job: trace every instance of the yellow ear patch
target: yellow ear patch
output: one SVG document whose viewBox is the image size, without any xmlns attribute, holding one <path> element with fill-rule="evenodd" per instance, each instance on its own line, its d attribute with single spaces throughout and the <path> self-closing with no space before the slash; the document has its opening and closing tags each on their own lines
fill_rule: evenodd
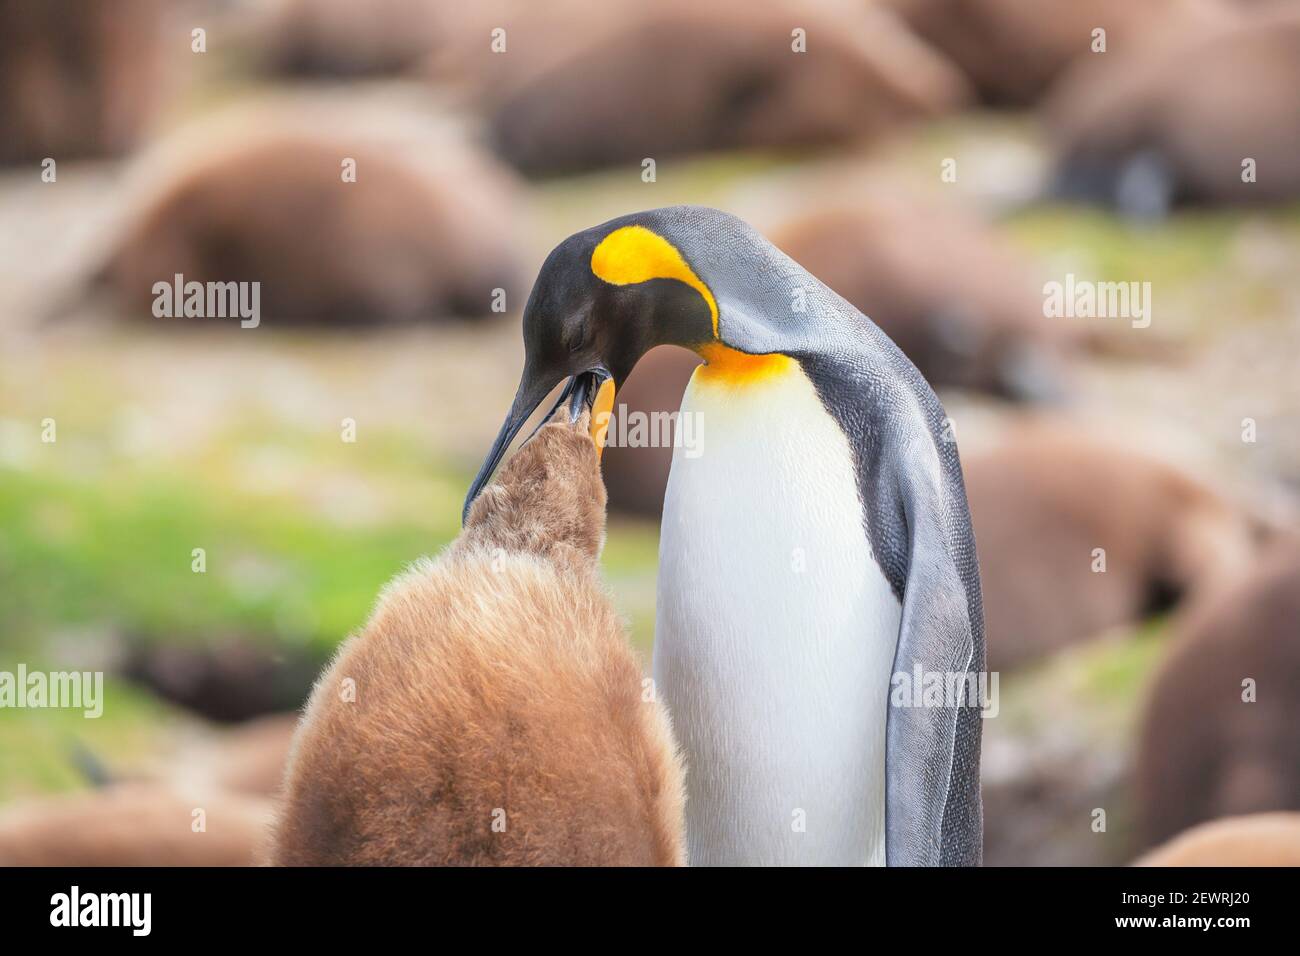
<svg viewBox="0 0 1300 956">
<path fill-rule="evenodd" d="M 685 261 L 676 247 L 661 236 L 645 227 L 632 225 L 619 228 L 607 235 L 592 252 L 591 271 L 600 279 L 614 285 L 626 285 L 662 278 L 681 281 L 697 291 L 705 300 L 710 310 L 714 337 L 718 336 L 718 308 L 712 293 Z"/>
<path fill-rule="evenodd" d="M 694 347 L 706 362 L 694 373 L 700 380 L 710 384 L 733 386 L 751 385 L 787 374 L 798 365 L 796 360 L 779 353 L 753 355 L 728 347 L 719 341 L 719 310 L 713 294 L 688 265 L 676 247 L 661 236 L 645 227 L 633 225 L 614 230 L 599 243 L 592 254 L 591 270 L 599 278 L 613 285 L 627 285 L 662 278 L 679 280 L 696 290 L 708 304 L 711 313 L 714 342 Z M 605 397 L 605 387 L 613 384 L 607 380 L 598 395 L 597 404 Z M 612 387 L 607 398 L 612 407 Z M 603 446 L 603 440 L 597 439 L 598 448 Z"/>
</svg>

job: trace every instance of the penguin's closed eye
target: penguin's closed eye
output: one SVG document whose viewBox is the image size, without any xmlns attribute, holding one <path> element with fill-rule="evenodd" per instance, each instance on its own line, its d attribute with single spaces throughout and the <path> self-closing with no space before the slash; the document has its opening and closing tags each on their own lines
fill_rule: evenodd
<svg viewBox="0 0 1300 956">
<path fill-rule="evenodd" d="M 561 340 L 570 353 L 579 352 L 590 344 L 593 332 L 593 325 L 589 320 L 589 316 L 584 313 L 575 316 L 565 324 L 561 334 Z"/>
</svg>

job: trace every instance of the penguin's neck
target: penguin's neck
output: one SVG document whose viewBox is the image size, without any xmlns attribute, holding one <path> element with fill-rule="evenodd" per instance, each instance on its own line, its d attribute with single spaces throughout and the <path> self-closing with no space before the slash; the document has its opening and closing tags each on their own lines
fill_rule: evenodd
<svg viewBox="0 0 1300 956">
<path fill-rule="evenodd" d="M 702 389 L 759 389 L 799 373 L 798 363 L 792 357 L 778 353 L 753 355 L 736 350 L 719 342 L 714 342 L 700 347 L 697 352 L 706 362 L 694 373 Z"/>
<path fill-rule="evenodd" d="M 664 510 L 654 665 L 657 687 L 666 700 L 688 764 L 688 842 L 695 863 L 858 863 L 883 861 L 884 737 L 887 695 L 901 608 L 869 548 L 850 443 L 796 360 L 783 355 L 751 356 L 718 350 L 695 372 L 681 412 L 692 417 L 699 441 L 692 457 L 676 449 Z"/>
</svg>

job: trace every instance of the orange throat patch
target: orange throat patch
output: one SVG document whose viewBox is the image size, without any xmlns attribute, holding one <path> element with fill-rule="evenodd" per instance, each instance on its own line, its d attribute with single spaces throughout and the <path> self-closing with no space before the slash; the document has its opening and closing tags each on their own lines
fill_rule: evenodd
<svg viewBox="0 0 1300 956">
<path fill-rule="evenodd" d="M 609 421 L 612 414 L 615 394 L 615 386 L 612 379 L 606 379 L 601 385 L 593 402 L 591 410 L 590 435 L 596 446 L 598 458 L 602 456 L 606 442 Z"/>
<path fill-rule="evenodd" d="M 739 351 L 719 342 L 712 342 L 700 346 L 695 350 L 707 363 L 698 368 L 695 374 L 698 379 L 707 384 L 725 385 L 733 387 L 756 385 L 768 380 L 788 375 L 798 367 L 797 361 L 789 356 L 777 353 L 755 355 Z"/>
</svg>

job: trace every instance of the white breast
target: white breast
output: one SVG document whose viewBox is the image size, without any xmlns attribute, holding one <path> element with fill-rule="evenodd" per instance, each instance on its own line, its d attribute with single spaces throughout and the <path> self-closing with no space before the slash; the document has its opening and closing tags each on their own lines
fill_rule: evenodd
<svg viewBox="0 0 1300 956">
<path fill-rule="evenodd" d="M 790 372 L 749 384 L 728 385 L 699 370 L 684 397 L 683 412 L 695 415 L 702 439 L 698 458 L 676 448 L 664 506 L 653 673 L 687 760 L 687 818 L 690 861 L 694 864 L 883 864 L 884 734 L 889 682 L 902 609 L 870 552 L 848 440 L 818 400 L 811 381 L 793 363 Z"/>
</svg>

